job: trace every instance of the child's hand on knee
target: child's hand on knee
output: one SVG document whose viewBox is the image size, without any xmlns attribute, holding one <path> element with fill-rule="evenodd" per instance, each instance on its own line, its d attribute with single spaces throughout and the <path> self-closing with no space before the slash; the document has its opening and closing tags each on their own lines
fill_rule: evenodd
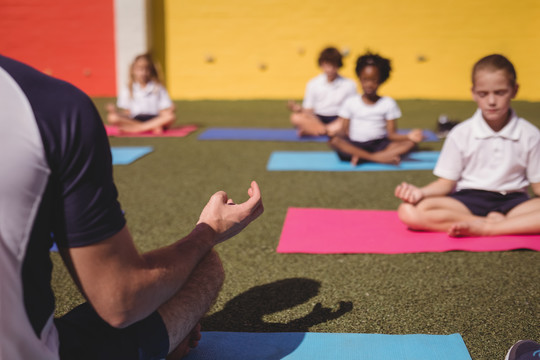
<svg viewBox="0 0 540 360">
<path fill-rule="evenodd" d="M 422 129 L 412 129 L 407 135 L 408 138 L 415 143 L 418 143 L 422 141 L 423 139 L 424 138 Z"/>
<path fill-rule="evenodd" d="M 395 192 L 395 196 L 404 201 L 405 202 L 410 203 L 414 205 L 424 198 L 423 192 L 417 187 L 408 183 L 404 182 L 396 187 Z"/>
</svg>

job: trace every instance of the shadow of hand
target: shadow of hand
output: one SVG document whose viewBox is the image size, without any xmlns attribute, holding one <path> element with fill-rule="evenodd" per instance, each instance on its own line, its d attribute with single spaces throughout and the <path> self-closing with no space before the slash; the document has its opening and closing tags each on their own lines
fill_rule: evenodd
<svg viewBox="0 0 540 360">
<path fill-rule="evenodd" d="M 294 326 L 298 323 L 302 328 L 305 328 L 332 320 L 340 317 L 346 313 L 351 311 L 353 307 L 352 302 L 339 301 L 339 306 L 337 310 L 331 309 L 333 308 L 323 307 L 321 303 L 317 303 L 309 314 L 304 317 L 290 322 L 289 325 Z"/>
</svg>

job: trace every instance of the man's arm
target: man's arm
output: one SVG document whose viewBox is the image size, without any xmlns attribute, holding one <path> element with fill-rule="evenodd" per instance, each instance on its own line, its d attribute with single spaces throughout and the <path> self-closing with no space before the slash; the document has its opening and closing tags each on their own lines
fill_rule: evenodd
<svg viewBox="0 0 540 360">
<path fill-rule="evenodd" d="M 414 205 L 424 198 L 436 196 L 444 196 L 450 193 L 454 188 L 456 184 L 456 181 L 443 178 L 439 178 L 433 182 L 421 188 L 419 188 L 411 184 L 404 182 L 397 186 L 395 190 L 395 196 L 399 198 L 405 202 L 410 203 Z"/>
<path fill-rule="evenodd" d="M 100 316 L 114 327 L 125 327 L 148 316 L 169 299 L 183 286 L 193 270 L 201 260 L 215 245 L 228 239 L 238 233 L 263 212 L 263 208 L 260 191 L 256 183 L 253 181 L 248 192 L 250 197 L 245 203 L 235 205 L 223 191 L 214 194 L 202 212 L 199 222 L 191 233 L 182 239 L 170 245 L 141 255 L 136 249 L 126 226 L 120 232 L 106 240 L 87 246 L 62 250 L 62 254 L 76 281 L 88 300 Z"/>
</svg>

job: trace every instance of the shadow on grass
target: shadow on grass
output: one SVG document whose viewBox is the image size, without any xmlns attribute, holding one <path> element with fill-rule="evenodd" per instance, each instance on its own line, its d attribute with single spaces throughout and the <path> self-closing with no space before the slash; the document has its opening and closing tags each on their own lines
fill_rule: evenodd
<svg viewBox="0 0 540 360">
<path fill-rule="evenodd" d="M 329 321 L 340 317 L 346 313 L 351 311 L 353 307 L 352 303 L 341 301 L 337 310 L 323 307 L 320 302 L 314 306 L 310 313 L 300 318 L 284 322 L 264 322 L 263 316 L 293 308 L 306 302 L 318 294 L 321 283 L 312 279 L 300 278 L 290 278 L 254 287 L 237 296 L 229 301 L 222 310 L 203 319 L 201 323 L 204 331 L 259 332 L 307 332 L 311 326 Z"/>
</svg>

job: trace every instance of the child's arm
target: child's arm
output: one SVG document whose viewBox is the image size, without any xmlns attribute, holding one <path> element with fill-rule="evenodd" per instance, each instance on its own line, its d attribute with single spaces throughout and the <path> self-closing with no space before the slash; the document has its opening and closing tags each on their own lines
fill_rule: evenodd
<svg viewBox="0 0 540 360">
<path fill-rule="evenodd" d="M 443 178 L 439 178 L 433 182 L 421 188 L 419 188 L 411 184 L 404 182 L 397 186 L 395 190 L 395 196 L 408 203 L 417 204 L 421 200 L 428 197 L 439 196 L 444 196 L 450 193 L 454 188 L 456 184 L 456 181 Z"/>
<path fill-rule="evenodd" d="M 396 118 L 391 120 L 387 120 L 387 136 L 389 140 L 394 141 L 398 141 L 409 140 L 415 143 L 419 143 L 423 138 L 423 133 L 421 129 L 415 129 L 411 130 L 408 134 L 397 134 L 397 122 Z"/>
<path fill-rule="evenodd" d="M 348 137 L 349 135 L 349 119 L 338 117 L 338 118 L 326 126 L 327 134 L 330 137 L 339 136 Z"/>
<path fill-rule="evenodd" d="M 313 109 L 311 108 L 301 108 L 302 113 L 303 113 L 309 116 L 315 116 L 315 113 Z"/>
<path fill-rule="evenodd" d="M 540 183 L 532 183 L 530 184 L 533 192 L 536 196 L 540 197 Z"/>
</svg>

